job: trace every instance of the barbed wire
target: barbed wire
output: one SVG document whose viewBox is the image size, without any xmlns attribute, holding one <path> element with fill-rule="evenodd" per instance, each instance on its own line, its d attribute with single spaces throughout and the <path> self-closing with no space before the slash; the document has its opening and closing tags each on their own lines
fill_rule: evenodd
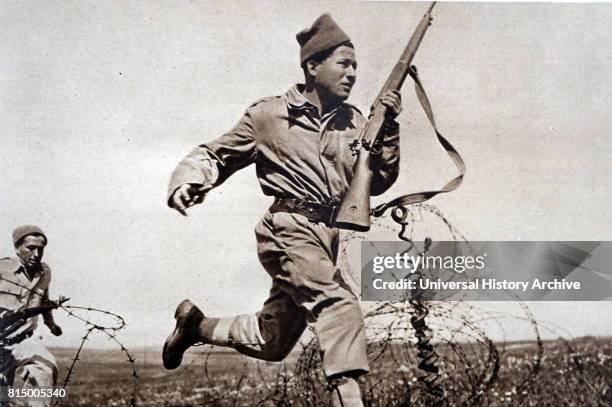
<svg viewBox="0 0 612 407">
<path fill-rule="evenodd" d="M 60 305 L 60 308 L 67 313 L 69 317 L 75 318 L 84 323 L 87 328 L 86 334 L 82 338 L 79 346 L 75 355 L 72 359 L 63 382 L 63 387 L 67 386 L 70 380 L 85 344 L 94 332 L 99 332 L 105 335 L 119 347 L 120 351 L 126 355 L 126 361 L 129 365 L 131 369 L 131 376 L 133 380 L 133 385 L 132 396 L 129 402 L 130 406 L 136 406 L 136 397 L 139 375 L 135 364 L 136 360 L 134 356 L 130 353 L 128 349 L 117 337 L 118 332 L 127 326 L 127 324 L 123 317 L 115 313 L 109 311 L 91 307 L 69 306 Z M 87 313 L 98 313 L 105 316 L 109 316 L 117 322 L 117 325 L 106 326 L 101 324 L 92 322 L 89 318 L 84 318 L 76 314 L 73 310 L 78 310 L 87 311 Z"/>
<path fill-rule="evenodd" d="M 410 301 L 373 303 L 364 309 L 367 337 L 367 350 L 372 372 L 359 379 L 365 406 L 371 407 L 451 405 L 455 406 L 502 405 L 537 405 L 542 394 L 563 404 L 573 404 L 548 390 L 553 386 L 565 386 L 582 392 L 577 398 L 587 405 L 591 401 L 600 406 L 609 406 L 612 395 L 607 379 L 612 373 L 612 343 L 594 341 L 555 343 L 542 340 L 542 331 L 555 334 L 565 329 L 536 320 L 526 303 L 516 301 L 503 311 L 484 309 L 474 303 L 442 301 Z M 133 387 L 129 404 L 146 406 L 312 406 L 329 405 L 330 399 L 321 363 L 319 345 L 311 331 L 303 337 L 295 351 L 281 364 L 254 360 L 230 351 L 226 352 L 208 344 L 188 352 L 182 367 L 175 371 L 162 373 L 140 380 L 138 389 Z M 374 220 L 373 227 L 386 236 L 402 236 L 411 241 L 423 241 L 434 233 L 429 230 L 436 221 L 440 222 L 445 235 L 456 241 L 469 242 L 434 205 L 420 204 L 406 208 L 404 225 L 396 223 L 392 216 Z M 350 261 L 356 258 L 350 254 L 351 245 L 370 242 L 371 237 L 351 232 L 343 237 L 338 263 L 346 278 L 358 286 L 358 276 Z M 528 343 L 506 340 L 508 323 L 528 331 L 535 340 Z M 104 400 L 108 404 L 123 405 L 124 400 L 118 395 Z M 497 327 L 502 340 L 491 338 L 492 327 Z M 125 323 L 120 316 L 113 328 L 122 329 Z M 136 373 L 135 359 L 126 350 L 126 354 Z M 87 329 L 86 337 L 95 331 L 93 322 Z"/>
<path fill-rule="evenodd" d="M 534 405 L 533 397 L 537 394 L 549 394 L 547 379 L 541 377 L 543 371 L 550 375 L 559 368 L 557 360 L 547 359 L 547 352 L 561 352 L 559 347 L 542 341 L 541 328 L 554 333 L 555 327 L 539 323 L 525 303 L 514 301 L 512 310 L 498 311 L 480 308 L 472 303 L 443 301 L 422 301 L 427 313 L 423 316 L 414 301 L 397 302 L 378 302 L 364 310 L 367 335 L 367 350 L 372 372 L 360 378 L 364 404 L 369 407 L 450 405 L 456 406 L 503 405 Z M 143 400 L 148 405 L 283 406 L 312 406 L 329 405 L 330 399 L 321 363 L 319 347 L 313 333 L 305 335 L 290 358 L 279 365 L 253 360 L 234 353 L 218 352 L 216 347 L 205 345 L 186 366 L 177 372 L 162 376 L 165 381 L 184 381 L 205 390 L 196 394 L 185 388 L 179 397 L 169 399 L 158 393 L 157 397 L 164 401 Z M 392 219 L 376 219 L 372 226 L 387 236 L 400 234 L 410 240 L 426 240 L 420 228 L 438 219 L 451 240 L 470 243 L 434 205 L 420 204 L 407 208 L 405 225 L 398 226 Z M 350 244 L 370 241 L 369 236 L 350 232 L 343 237 L 338 262 L 340 268 L 350 270 L 344 275 L 357 286 L 359 280 L 351 263 Z M 611 361 L 612 346 L 608 346 L 598 365 L 585 366 L 580 374 L 586 379 L 587 373 L 602 378 L 612 373 Z M 515 327 L 519 324 L 530 331 L 536 343 L 506 342 L 505 320 Z M 501 331 L 502 340 L 496 342 L 488 335 L 492 324 Z M 574 373 L 578 370 L 573 359 L 567 358 L 565 369 L 572 367 Z M 422 323 L 416 318 L 427 318 L 421 338 L 417 328 Z M 222 368 L 240 362 L 230 375 Z M 594 393 L 606 385 L 590 382 Z M 597 400 L 607 400 L 609 391 L 597 395 Z M 437 367 L 437 372 L 427 372 L 432 366 Z"/>
<path fill-rule="evenodd" d="M 125 319 L 120 315 L 100 308 L 65 305 L 60 301 L 55 302 L 56 308 L 66 312 L 67 316 L 81 321 L 87 329 L 80 342 L 74 355 L 70 360 L 64 380 L 62 382 L 62 387 L 66 388 L 70 383 L 80 357 L 86 343 L 94 332 L 100 332 L 106 336 L 119 347 L 120 351 L 126 355 L 128 363 L 131 369 L 131 376 L 133 380 L 133 389 L 130 401 L 130 406 L 136 406 L 136 395 L 139 377 L 135 359 L 128 349 L 117 337 L 118 332 L 127 326 Z M 107 325 L 92 321 L 89 317 L 91 313 L 98 314 L 109 317 L 115 321 L 115 324 Z M 10 279 L 0 276 L 0 280 L 2 280 L 26 290 L 44 299 L 44 295 L 33 289 Z M 82 317 L 74 311 L 87 311 L 88 317 Z M 53 406 L 58 406 L 62 403 L 61 399 L 53 401 Z"/>
</svg>

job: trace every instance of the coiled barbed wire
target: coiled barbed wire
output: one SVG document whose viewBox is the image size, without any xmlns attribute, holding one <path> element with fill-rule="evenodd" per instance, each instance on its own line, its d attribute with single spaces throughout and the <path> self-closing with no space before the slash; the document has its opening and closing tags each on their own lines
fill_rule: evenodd
<svg viewBox="0 0 612 407">
<path fill-rule="evenodd" d="M 136 360 L 125 345 L 117 338 L 118 332 L 127 326 L 125 319 L 120 315 L 100 308 L 65 305 L 60 301 L 57 301 L 57 308 L 65 312 L 70 317 L 80 320 L 86 328 L 86 331 L 80 342 L 74 355 L 70 360 L 70 364 L 67 370 L 66 374 L 61 386 L 65 388 L 72 382 L 72 378 L 85 345 L 91 335 L 95 332 L 100 332 L 105 335 L 119 347 L 120 351 L 126 355 L 128 363 L 131 369 L 131 376 L 133 380 L 133 386 L 132 395 L 129 401 L 130 406 L 136 406 L 136 395 L 139 377 L 135 362 Z M 77 314 L 80 311 L 85 311 L 89 314 L 94 313 L 109 317 L 115 321 L 115 325 L 105 325 L 94 322 L 88 317 L 83 317 Z M 35 295 L 43 297 L 39 292 L 5 277 L 0 276 L 0 280 L 2 280 L 26 290 Z M 53 401 L 53 407 L 58 406 L 62 403 L 61 399 Z"/>
<path fill-rule="evenodd" d="M 472 303 L 427 301 L 429 338 L 437 353 L 438 379 L 449 405 L 462 406 L 537 405 L 556 402 L 560 405 L 568 405 L 568 398 L 550 392 L 551 385 L 566 388 L 585 405 L 609 406 L 612 393 L 607 379 L 612 373 L 612 344 L 603 340 L 573 341 L 571 347 L 544 341 L 541 333 L 571 336 L 564 328 L 537 321 L 525 303 L 517 301 L 511 310 L 495 311 Z M 138 405 L 147 406 L 305 406 L 329 405 L 329 395 L 325 390 L 325 379 L 320 361 L 318 344 L 313 335 L 306 334 L 295 351 L 281 364 L 258 361 L 233 353 L 222 352 L 210 345 L 190 350 L 186 355 L 184 366 L 171 373 L 162 370 L 157 361 L 150 365 L 154 374 L 147 376 L 147 370 L 139 380 Z M 428 406 L 429 391 L 418 379 L 421 373 L 415 330 L 410 321 L 416 311 L 410 301 L 373 303 L 364 309 L 371 374 L 360 377 L 364 405 L 371 407 L 402 406 Z M 440 220 L 453 239 L 467 241 L 451 224 L 436 207 L 429 205 L 412 205 L 407 208 L 405 236 L 416 242 L 423 226 L 430 227 L 434 220 Z M 507 329 L 506 322 L 523 324 L 535 338 L 535 342 L 507 342 L 505 338 Z M 349 234 L 344 238 L 338 262 L 341 267 L 350 269 L 348 242 L 369 241 L 361 234 Z M 129 393 L 109 389 L 96 404 L 125 405 Z M 398 224 L 388 217 L 374 220 L 373 225 L 388 236 L 398 234 Z M 78 401 L 80 387 L 72 392 L 70 405 L 92 405 L 92 398 Z M 496 326 L 502 337 L 494 342 L 490 335 Z M 131 385 L 113 381 L 113 389 Z"/>
<path fill-rule="evenodd" d="M 437 364 L 439 357 L 431 341 L 433 336 L 429 327 L 428 327 L 426 319 L 429 314 L 429 310 L 423 299 L 422 292 L 418 283 L 422 278 L 422 265 L 418 265 L 410 276 L 412 281 L 417 282 L 408 301 L 413 307 L 413 314 L 410 320 L 411 326 L 413 327 L 417 341 L 416 346 L 418 350 L 417 355 L 421 360 L 417 366 L 425 373 L 418 377 L 419 382 L 425 387 L 428 397 L 427 404 L 435 407 L 440 406 L 447 405 L 445 393 L 441 383 L 441 378 L 439 366 Z M 407 217 L 408 212 L 405 206 L 396 206 L 392 212 L 392 219 L 401 227 L 397 238 L 411 244 L 407 251 L 413 250 L 414 244 L 410 238 L 405 234 L 408 223 Z M 422 251 L 418 254 L 423 257 L 429 251 L 432 241 L 428 236 L 424 241 L 424 246 Z"/>
<path fill-rule="evenodd" d="M 533 405 L 531 398 L 542 386 L 538 380 L 544 361 L 544 343 L 540 340 L 539 331 L 542 327 L 523 303 L 519 303 L 518 313 L 496 312 L 467 303 L 427 301 L 427 316 L 428 339 L 438 355 L 435 364 L 439 369 L 437 379 L 444 392 L 446 403 L 455 406 L 498 405 L 511 397 L 515 405 Z M 210 344 L 196 350 L 196 357 L 177 373 L 163 375 L 157 378 L 172 387 L 173 379 L 182 384 L 181 391 L 168 398 L 164 393 L 156 393 L 157 401 L 151 398 L 143 400 L 144 404 L 154 406 L 170 405 L 177 406 L 200 405 L 231 406 L 316 406 L 329 404 L 329 395 L 325 390 L 325 377 L 322 370 L 318 344 L 314 336 L 307 334 L 294 354 L 285 362 L 279 365 L 249 359 L 240 355 L 216 351 Z M 399 302 L 387 302 L 375 303 L 365 311 L 365 316 L 371 374 L 360 377 L 364 405 L 370 407 L 403 406 L 430 406 L 431 395 L 425 384 L 418 381 L 423 371 L 417 366 L 422 362 L 417 345 L 418 340 L 411 319 L 415 314 L 415 307 L 408 300 Z M 503 341 L 496 343 L 489 336 L 487 324 L 495 324 L 503 333 L 505 320 L 524 322 L 538 339 L 527 355 L 517 360 L 514 355 L 522 344 L 505 345 Z M 430 215 L 441 221 L 454 240 L 466 240 L 436 208 L 429 205 L 414 205 L 408 208 L 406 217 L 409 221 L 403 233 L 414 242 L 418 227 L 428 223 Z M 394 235 L 398 232 L 398 224 L 387 220 L 376 221 L 376 227 Z M 361 235 L 353 234 L 344 239 L 343 244 L 349 241 L 369 241 Z M 339 257 L 339 263 L 348 263 L 348 250 L 345 244 Z M 159 390 L 159 385 L 151 384 L 152 391 Z"/>
</svg>

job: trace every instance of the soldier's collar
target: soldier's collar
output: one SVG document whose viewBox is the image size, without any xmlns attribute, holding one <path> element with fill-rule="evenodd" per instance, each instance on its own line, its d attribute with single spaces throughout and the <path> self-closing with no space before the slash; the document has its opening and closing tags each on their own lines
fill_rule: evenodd
<svg viewBox="0 0 612 407">
<path fill-rule="evenodd" d="M 40 264 L 34 268 L 28 271 L 21 261 L 17 256 L 14 260 L 13 269 L 16 274 L 19 273 L 26 273 L 26 271 L 32 276 L 34 277 L 40 274 L 41 276 L 44 272 L 44 270 L 42 264 Z"/>
<path fill-rule="evenodd" d="M 312 104 L 302 93 L 305 87 L 305 84 L 297 84 L 290 88 L 285 95 L 286 100 L 289 111 L 294 110 L 302 111 L 307 110 L 313 110 L 318 111 L 317 107 Z M 324 114 L 322 120 L 326 117 L 330 117 L 341 111 L 347 111 L 353 109 L 360 111 L 356 107 L 346 102 L 343 102 L 332 110 Z"/>
<path fill-rule="evenodd" d="M 287 105 L 289 109 L 299 110 L 310 109 L 317 109 L 302 93 L 305 87 L 305 84 L 297 84 L 289 89 L 286 93 L 286 99 Z"/>
<path fill-rule="evenodd" d="M 18 257 L 11 257 L 10 260 L 11 263 L 9 264 L 11 265 L 10 269 L 14 272 L 16 273 L 21 272 L 25 269 L 23 265 Z"/>
</svg>

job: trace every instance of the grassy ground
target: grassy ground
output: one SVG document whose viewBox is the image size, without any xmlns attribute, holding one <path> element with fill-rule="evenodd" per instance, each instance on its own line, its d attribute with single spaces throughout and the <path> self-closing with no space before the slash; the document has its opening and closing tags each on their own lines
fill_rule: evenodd
<svg viewBox="0 0 612 407">
<path fill-rule="evenodd" d="M 124 406 L 135 400 L 138 406 L 188 406 L 211 405 L 225 406 L 284 405 L 325 405 L 328 401 L 315 350 L 312 352 L 311 369 L 303 369 L 308 358 L 298 360 L 298 351 L 285 364 L 261 363 L 234 353 L 212 352 L 210 347 L 202 347 L 189 352 L 181 368 L 170 372 L 162 369 L 159 350 L 134 350 L 139 379 L 133 380 L 131 366 L 120 351 L 83 351 L 67 389 L 70 397 L 61 405 L 72 406 Z M 446 392 L 450 405 L 525 406 L 611 406 L 612 340 L 588 338 L 569 341 L 527 342 L 495 345 L 500 358 L 495 363 L 495 353 L 466 344 L 460 346 L 438 345 L 440 359 L 437 363 L 441 370 L 440 382 Z M 430 404 L 418 379 L 417 359 L 412 345 L 390 344 L 384 350 L 371 348 L 372 373 L 361 380 L 367 405 L 376 406 Z M 60 378 L 64 378 L 75 352 L 70 349 L 54 349 L 61 368 Z"/>
</svg>

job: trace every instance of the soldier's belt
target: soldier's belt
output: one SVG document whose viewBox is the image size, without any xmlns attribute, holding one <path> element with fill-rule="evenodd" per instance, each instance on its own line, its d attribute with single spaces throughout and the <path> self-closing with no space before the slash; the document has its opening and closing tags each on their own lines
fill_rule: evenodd
<svg viewBox="0 0 612 407">
<path fill-rule="evenodd" d="M 325 224 L 329 227 L 333 227 L 336 213 L 339 205 L 328 205 L 296 199 L 286 198 L 276 198 L 270 209 L 270 213 L 280 212 L 293 213 L 301 215 L 305 217 L 310 221 L 316 223 L 321 222 Z"/>
</svg>

